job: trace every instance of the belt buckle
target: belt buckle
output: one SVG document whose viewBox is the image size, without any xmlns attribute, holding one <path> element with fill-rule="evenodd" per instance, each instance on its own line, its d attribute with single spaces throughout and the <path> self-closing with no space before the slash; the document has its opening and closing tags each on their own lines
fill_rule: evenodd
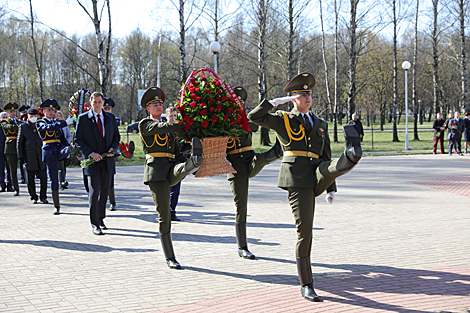
<svg viewBox="0 0 470 313">
<path fill-rule="evenodd" d="M 312 157 L 312 152 L 308 151 L 307 154 L 308 157 Z"/>
<path fill-rule="evenodd" d="M 243 149 L 241 148 L 237 150 L 239 150 L 239 153 L 243 152 Z"/>
</svg>

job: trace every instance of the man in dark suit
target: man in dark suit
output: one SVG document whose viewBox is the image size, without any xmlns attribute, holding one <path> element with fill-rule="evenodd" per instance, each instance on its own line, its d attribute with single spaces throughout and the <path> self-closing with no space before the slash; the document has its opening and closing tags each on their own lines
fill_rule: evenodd
<svg viewBox="0 0 470 313">
<path fill-rule="evenodd" d="M 85 174 L 88 178 L 90 219 L 94 235 L 103 235 L 102 229 L 107 229 L 103 221 L 106 213 L 106 205 L 110 183 L 111 176 L 115 174 L 115 160 L 113 150 L 118 149 L 120 137 L 115 117 L 112 113 L 105 112 L 103 109 L 104 103 L 104 97 L 102 93 L 98 92 L 94 92 L 89 99 L 93 109 L 78 116 L 76 127 L 75 143 L 81 151 L 83 159 L 91 158 L 96 162 L 85 168 Z"/>
<path fill-rule="evenodd" d="M 449 154 L 451 157 L 452 153 L 452 148 L 454 145 L 457 152 L 460 156 L 464 156 L 461 150 L 461 141 L 463 132 L 465 127 L 465 123 L 463 119 L 460 118 L 460 112 L 455 112 L 455 116 L 454 118 L 449 120 L 447 127 L 449 131 L 448 135 L 449 143 Z"/>
<path fill-rule="evenodd" d="M 295 218 L 298 237 L 296 252 L 296 260 L 300 283 L 302 296 L 308 300 L 317 302 L 321 300 L 314 291 L 310 257 L 313 235 L 312 231 L 315 207 L 315 198 L 325 191 L 328 193 L 325 198 L 330 205 L 335 199 L 336 186 L 335 179 L 353 169 L 362 157 L 362 151 L 360 143 L 360 136 L 352 124 L 343 126 L 346 145 L 346 149 L 339 159 L 332 160 L 330 143 L 327 122 L 314 115 L 310 110 L 312 103 L 312 89 L 316 83 L 313 75 L 309 73 L 301 73 L 292 79 L 283 90 L 293 96 L 274 99 L 270 101 L 264 100 L 247 115 L 249 119 L 260 126 L 269 128 L 274 130 L 281 144 L 284 154 L 279 173 L 278 186 L 288 191 L 291 208 Z M 274 113 L 269 113 L 276 105 L 284 103 L 292 100 L 295 108 L 290 112 L 278 111 Z"/>
<path fill-rule="evenodd" d="M 22 161 L 25 166 L 27 173 L 27 185 L 31 200 L 34 205 L 40 200 L 44 204 L 48 203 L 46 191 L 47 191 L 47 181 L 46 164 L 42 159 L 42 148 L 43 142 L 38 133 L 36 125 L 38 110 L 34 108 L 30 108 L 27 112 L 27 117 L 25 122 L 19 126 L 17 145 L 18 159 Z M 37 176 L 40 180 L 40 194 L 39 199 L 36 192 L 35 177 Z"/>
<path fill-rule="evenodd" d="M 353 113 L 352 118 L 349 122 L 349 124 L 354 126 L 357 132 L 359 133 L 361 142 L 363 141 L 364 133 L 362 122 L 359 119 L 357 114 L 355 113 Z"/>
<path fill-rule="evenodd" d="M 0 186 L 1 187 L 0 192 L 6 192 L 4 191 L 14 192 L 10 173 L 10 169 L 7 161 L 5 153 L 4 154 L 6 137 L 0 122 Z M 8 118 L 8 114 L 0 110 L 0 121 L 7 120 Z M 6 178 L 6 183 L 4 182 Z"/>
</svg>

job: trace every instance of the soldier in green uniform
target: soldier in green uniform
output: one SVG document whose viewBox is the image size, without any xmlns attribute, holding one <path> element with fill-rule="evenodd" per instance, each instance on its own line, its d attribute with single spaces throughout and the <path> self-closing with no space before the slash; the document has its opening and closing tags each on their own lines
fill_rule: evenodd
<svg viewBox="0 0 470 313">
<path fill-rule="evenodd" d="M 192 138 L 192 144 L 193 154 L 187 159 L 181 154 L 179 146 L 173 133 L 181 131 L 183 124 L 175 124 L 163 122 L 161 115 L 163 112 L 163 104 L 165 97 L 163 90 L 157 87 L 150 87 L 145 92 L 141 101 L 141 106 L 146 109 L 150 113 L 149 117 L 142 120 L 139 124 L 139 130 L 141 137 L 144 152 L 146 156 L 144 175 L 144 184 L 148 185 L 159 214 L 159 232 L 163 251 L 168 266 L 173 269 L 181 269 L 181 265 L 177 261 L 173 249 L 171 234 L 171 214 L 169 198 L 170 198 L 170 187 L 178 183 L 188 175 L 196 172 L 202 163 L 202 144 L 198 138 Z"/>
<path fill-rule="evenodd" d="M 15 191 L 14 195 L 19 197 L 19 186 L 17 173 L 18 161 L 17 151 L 17 147 L 18 125 L 22 123 L 16 118 L 18 107 L 19 107 L 17 103 L 11 103 L 11 102 L 5 105 L 4 110 L 8 113 L 9 117 L 8 120 L 2 121 L 2 126 L 4 133 L 6 137 L 4 154 L 5 153 L 8 163 L 10 167 L 10 171 L 13 184 L 13 187 Z"/>
<path fill-rule="evenodd" d="M 248 195 L 249 179 L 257 175 L 264 166 L 277 160 L 282 157 L 282 149 L 277 141 L 271 149 L 264 153 L 254 153 L 252 146 L 252 132 L 256 132 L 259 126 L 249 121 L 251 132 L 247 132 L 241 136 L 238 140 L 231 138 L 228 143 L 227 148 L 227 159 L 238 173 L 232 174 L 228 174 L 227 177 L 230 183 L 236 208 L 236 236 L 239 256 L 248 259 L 254 259 L 255 257 L 248 249 L 247 245 L 246 224 Z M 242 86 L 232 88 L 243 104 L 247 98 L 247 92 Z"/>
<path fill-rule="evenodd" d="M 269 101 L 264 100 L 253 110 L 248 114 L 249 119 L 259 125 L 274 130 L 283 147 L 284 155 L 279 172 L 278 187 L 288 191 L 290 205 L 295 218 L 298 237 L 296 248 L 296 261 L 301 287 L 301 295 L 308 300 L 317 302 L 321 300 L 314 291 L 310 257 L 315 201 L 316 197 L 327 191 L 326 200 L 330 203 L 334 202 L 336 189 L 335 179 L 353 169 L 362 156 L 359 134 L 351 124 L 343 126 L 346 143 L 346 149 L 339 159 L 332 160 L 329 136 L 326 122 L 309 111 L 312 104 L 311 91 L 315 84 L 315 77 L 309 73 L 301 73 L 291 80 L 283 90 L 292 96 L 280 98 Z M 274 113 L 267 113 L 275 106 L 286 102 L 292 100 L 294 107 L 291 112 L 278 111 Z"/>
</svg>

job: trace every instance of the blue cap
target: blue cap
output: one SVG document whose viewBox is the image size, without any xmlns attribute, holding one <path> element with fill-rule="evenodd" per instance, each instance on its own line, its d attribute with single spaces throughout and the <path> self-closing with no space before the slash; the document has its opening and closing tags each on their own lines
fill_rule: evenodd
<svg viewBox="0 0 470 313">
<path fill-rule="evenodd" d="M 105 97 L 104 100 L 104 106 L 102 107 L 107 108 L 113 108 L 115 107 L 115 103 L 114 100 L 108 97 Z"/>
<path fill-rule="evenodd" d="M 19 109 L 19 112 L 24 113 L 22 112 L 27 112 L 30 107 L 31 106 L 26 105 L 22 105 Z"/>
<path fill-rule="evenodd" d="M 46 99 L 42 104 L 41 102 L 40 108 L 44 109 L 48 108 L 52 108 L 57 110 L 59 107 L 58 103 L 55 99 L 51 98 L 48 98 L 50 99 Z"/>
</svg>

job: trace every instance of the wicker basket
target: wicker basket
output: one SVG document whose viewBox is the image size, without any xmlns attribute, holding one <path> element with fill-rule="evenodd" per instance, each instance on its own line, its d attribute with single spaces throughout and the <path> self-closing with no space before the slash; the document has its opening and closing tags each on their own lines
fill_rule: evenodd
<svg viewBox="0 0 470 313">
<path fill-rule="evenodd" d="M 201 140 L 203 147 L 203 163 L 197 171 L 195 177 L 199 178 L 232 173 L 236 173 L 236 171 L 226 159 L 226 153 L 228 138 L 230 137 L 226 136 L 227 137 L 207 137 Z"/>
</svg>

